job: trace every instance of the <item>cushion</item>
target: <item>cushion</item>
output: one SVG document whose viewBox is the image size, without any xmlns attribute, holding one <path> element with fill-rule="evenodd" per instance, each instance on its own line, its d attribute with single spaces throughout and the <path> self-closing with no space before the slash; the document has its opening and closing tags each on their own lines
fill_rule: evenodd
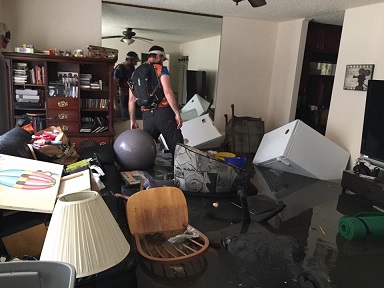
<svg viewBox="0 0 384 288">
<path fill-rule="evenodd" d="M 4 134 L 0 136 L 0 153 L 12 156 L 21 157 L 26 158 L 33 159 L 31 152 L 27 144 L 31 143 L 32 136 L 29 132 L 20 127 L 15 127 L 9 131 Z"/>
</svg>

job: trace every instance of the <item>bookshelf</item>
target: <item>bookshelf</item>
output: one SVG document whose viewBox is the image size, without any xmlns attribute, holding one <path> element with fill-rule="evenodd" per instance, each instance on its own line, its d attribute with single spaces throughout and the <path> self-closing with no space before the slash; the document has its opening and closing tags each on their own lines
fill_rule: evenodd
<svg viewBox="0 0 384 288">
<path fill-rule="evenodd" d="M 113 71 L 116 59 L 100 58 L 59 56 L 8 52 L 3 53 L 6 63 L 8 94 L 8 110 L 10 111 L 8 121 L 8 129 L 14 127 L 18 119 L 29 118 L 38 130 L 45 127 L 54 126 L 60 126 L 71 141 L 75 143 L 78 147 L 96 144 L 112 144 L 114 136 L 113 123 L 113 95 L 114 91 L 113 78 Z"/>
</svg>

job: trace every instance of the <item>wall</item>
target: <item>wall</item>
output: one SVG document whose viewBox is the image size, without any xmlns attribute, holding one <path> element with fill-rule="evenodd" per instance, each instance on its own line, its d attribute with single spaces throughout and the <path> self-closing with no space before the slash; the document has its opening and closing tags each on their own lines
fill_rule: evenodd
<svg viewBox="0 0 384 288">
<path fill-rule="evenodd" d="M 207 73 L 207 79 L 208 99 L 215 99 L 217 88 L 217 82 L 219 61 L 220 49 L 220 44 L 221 36 L 217 36 L 208 38 L 190 42 L 184 43 L 180 45 L 180 52 L 182 56 L 189 56 L 188 67 L 189 70 L 206 71 Z"/>
<path fill-rule="evenodd" d="M 239 116 L 262 117 L 263 121 L 267 119 L 268 103 L 269 99 L 272 71 L 278 26 L 278 23 L 228 17 L 224 17 L 223 20 L 219 66 L 218 84 L 215 108 L 215 125 L 222 133 L 225 129 L 225 121 L 224 114 L 231 115 L 231 104 L 234 104 L 235 110 L 235 115 Z"/>
<path fill-rule="evenodd" d="M 0 0 L 0 22 L 5 23 L 7 26 L 11 31 L 11 41 L 8 45 L 7 49 L 4 51 L 7 51 L 8 52 L 13 50 L 13 47 L 11 47 L 13 40 L 15 36 L 15 31 L 13 30 L 16 25 L 15 24 L 15 17 L 10 13 L 9 12 L 9 0 Z"/>
<path fill-rule="evenodd" d="M 293 20 L 295 21 L 282 22 L 278 24 L 275 56 L 272 70 L 270 95 L 269 97 L 268 114 L 265 126 L 267 131 L 273 130 L 294 120 L 295 116 L 300 79 L 303 57 L 304 53 L 308 21 L 304 19 Z"/>
<path fill-rule="evenodd" d="M 352 167 L 355 161 L 360 155 L 361 136 L 365 109 L 366 92 L 362 91 L 353 91 L 343 90 L 344 80 L 346 65 L 351 64 L 375 64 L 373 79 L 384 79 L 383 51 L 384 43 L 384 38 L 382 34 L 384 27 L 384 3 L 346 10 L 344 21 L 339 53 L 328 120 L 327 125 L 326 137 L 330 139 L 342 147 L 351 152 L 349 167 Z"/>
<path fill-rule="evenodd" d="M 10 45 L 12 49 L 25 43 L 34 44 L 37 49 L 44 50 L 54 48 L 63 50 L 70 49 L 68 50 L 82 49 L 87 51 L 87 45 L 100 45 L 101 41 L 100 37 L 101 33 L 101 1 L 85 0 L 80 1 L 74 0 L 60 1 L 62 0 L 13 0 L 12 5 L 8 4 L 6 7 L 5 22 L 9 23 L 12 35 L 12 39 Z"/>
</svg>

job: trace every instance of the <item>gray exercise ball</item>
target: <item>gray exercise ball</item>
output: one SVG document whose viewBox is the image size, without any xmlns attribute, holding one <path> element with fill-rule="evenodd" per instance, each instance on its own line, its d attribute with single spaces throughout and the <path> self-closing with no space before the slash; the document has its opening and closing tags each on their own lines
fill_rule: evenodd
<svg viewBox="0 0 384 288">
<path fill-rule="evenodd" d="M 121 133 L 116 139 L 113 146 L 115 154 L 116 159 L 120 166 L 127 171 L 140 170 L 144 170 L 152 166 L 156 157 L 157 153 L 157 149 L 155 141 L 149 133 L 140 129 L 133 129 L 131 130 L 127 130 Z"/>
</svg>

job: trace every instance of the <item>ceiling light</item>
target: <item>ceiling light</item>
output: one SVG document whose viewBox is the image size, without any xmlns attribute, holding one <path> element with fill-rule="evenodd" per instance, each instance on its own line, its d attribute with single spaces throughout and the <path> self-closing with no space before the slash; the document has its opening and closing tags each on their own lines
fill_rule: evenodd
<svg viewBox="0 0 384 288">
<path fill-rule="evenodd" d="M 122 38 L 122 40 L 121 41 L 129 45 L 135 42 L 135 40 L 130 38 L 131 39 L 126 38 Z"/>
</svg>

